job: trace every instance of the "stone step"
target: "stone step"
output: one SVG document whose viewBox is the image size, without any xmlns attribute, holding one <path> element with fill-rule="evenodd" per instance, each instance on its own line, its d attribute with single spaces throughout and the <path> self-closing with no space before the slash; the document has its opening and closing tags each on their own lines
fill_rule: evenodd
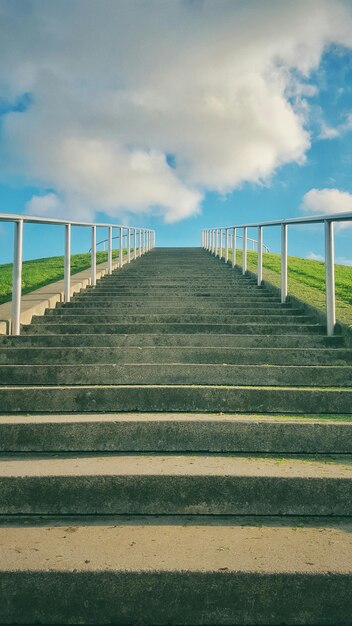
<svg viewBox="0 0 352 626">
<path fill-rule="evenodd" d="M 101 385 L 95 386 L 87 385 L 75 386 L 71 385 L 53 386 L 2 386 L 1 391 L 1 410 L 2 414 L 19 413 L 53 413 L 110 412 L 183 412 L 202 413 L 206 412 L 225 413 L 264 413 L 316 415 L 329 414 L 352 414 L 352 390 L 347 388 L 301 387 L 229 386 L 223 385 Z"/>
<path fill-rule="evenodd" d="M 100 301 L 91 301 L 86 299 L 65 304 L 58 304 L 55 310 L 59 310 L 63 313 L 73 310 L 69 315 L 76 314 L 73 312 L 87 311 L 99 314 L 103 310 L 108 307 L 112 307 L 124 312 L 132 311 L 144 313 L 174 314 L 191 313 L 195 314 L 204 312 L 209 313 L 231 314 L 252 313 L 253 309 L 263 311 L 264 309 L 264 315 L 268 311 L 275 314 L 284 311 L 301 314 L 303 310 L 293 309 L 286 305 L 281 305 L 275 302 L 261 302 L 250 303 L 222 304 L 201 302 L 195 305 L 194 303 L 182 303 L 178 302 L 170 303 L 150 301 L 146 303 L 137 301 L 128 302 L 119 300 L 111 301 L 103 299 Z"/>
<path fill-rule="evenodd" d="M 198 517 L 198 523 L 177 517 L 161 519 L 156 517 L 101 519 L 82 518 L 43 521 L 35 528 L 32 518 L 0 528 L 0 586 L 4 600 L 0 605 L 0 623 L 5 624 L 137 624 L 166 626 L 174 624 L 201 626 L 205 624 L 241 626 L 245 624 L 326 626 L 351 625 L 352 603 L 351 583 L 352 543 L 351 523 L 347 520 L 337 520 L 326 526 L 318 520 L 291 518 L 288 522 L 280 518 L 219 518 L 212 525 L 207 518 Z"/>
<path fill-rule="evenodd" d="M 171 348 L 167 346 L 144 347 L 47 347 L 9 348 L 0 346 L 0 364 L 4 365 L 19 364 L 44 364 L 105 363 L 112 363 L 117 364 L 132 363 L 198 363 L 242 365 L 246 364 L 299 365 L 352 365 L 352 349 L 295 348 L 291 349 L 283 348 L 271 348 L 203 347 L 175 346 Z"/>
<path fill-rule="evenodd" d="M 287 387 L 310 386 L 347 388 L 352 386 L 352 366 L 339 366 L 251 365 L 168 363 L 141 363 L 120 364 L 110 363 L 80 364 L 68 365 L 64 364 L 54 365 L 50 364 L 40 365 L 0 365 L 0 385 L 164 385 L 200 385 L 283 386 Z"/>
<path fill-rule="evenodd" d="M 211 307 L 187 307 L 183 306 L 175 307 L 163 307 L 154 305 L 147 308 L 143 304 L 139 307 L 121 305 L 116 303 L 115 307 L 111 309 L 113 317 L 118 316 L 122 316 L 128 320 L 131 315 L 155 316 L 165 316 L 166 320 L 170 317 L 181 319 L 185 316 L 193 316 L 201 321 L 204 316 L 217 316 L 222 322 L 223 316 L 231 318 L 245 316 L 251 318 L 253 315 L 253 307 L 248 306 L 236 308 L 218 308 L 214 302 Z M 103 307 L 103 303 L 96 305 L 93 303 L 80 303 L 82 304 L 69 307 L 65 305 L 55 309 L 46 309 L 45 314 L 60 319 L 65 317 L 90 316 L 95 319 L 95 317 L 101 317 L 106 309 L 107 303 Z M 255 307 L 261 316 L 302 316 L 306 318 L 301 309 L 282 308 L 278 305 L 266 308 L 265 304 Z M 135 311 L 137 307 L 138 312 Z"/>
<path fill-rule="evenodd" d="M 96 335 L 101 333 L 106 334 L 140 334 L 184 333 L 235 334 L 253 334 L 257 336 L 263 335 L 312 334 L 326 334 L 326 327 L 318 324 L 311 324 L 307 322 L 295 323 L 289 320 L 284 324 L 280 323 L 275 324 L 267 322 L 263 323 L 206 324 L 196 323 L 129 323 L 79 323 L 71 324 L 55 323 L 54 319 L 47 318 L 49 323 L 42 322 L 22 327 L 22 332 L 30 334 L 88 334 Z"/>
<path fill-rule="evenodd" d="M 281 325 L 298 323 L 300 324 L 311 323 L 316 320 L 312 317 L 302 313 L 298 315 L 292 314 L 283 315 L 270 312 L 267 314 L 260 313 L 251 315 L 243 312 L 236 314 L 185 314 L 179 315 L 167 314 L 137 313 L 121 314 L 117 311 L 113 310 L 103 314 L 96 314 L 89 312 L 85 314 L 73 312 L 67 316 L 61 309 L 54 309 L 49 315 L 41 316 L 33 316 L 32 323 L 37 325 L 42 324 L 46 326 L 52 323 L 56 325 L 59 324 L 118 324 L 122 322 L 131 325 L 134 323 L 139 324 L 156 324 L 160 323 L 171 324 L 193 324 L 197 326 L 204 324 L 216 324 L 223 325 L 237 323 L 259 324 L 263 322 L 267 324 L 281 324 Z"/>
<path fill-rule="evenodd" d="M 77 295 L 68 303 L 57 305 L 62 307 L 79 306 L 83 303 L 93 306 L 95 305 L 99 306 L 105 303 L 110 304 L 126 304 L 138 307 L 154 304 L 161 306 L 169 306 L 178 307 L 182 305 L 197 307 L 205 306 L 234 307 L 240 307 L 249 305 L 254 306 L 268 306 L 285 307 L 289 308 L 291 304 L 282 304 L 277 298 L 268 296 L 264 297 L 253 296 L 247 297 L 218 298 L 215 303 L 208 297 L 194 299 L 191 297 L 183 297 L 181 301 L 179 297 L 173 296 L 169 296 L 167 299 L 159 297 L 153 297 L 151 293 L 149 296 L 134 298 L 131 296 L 126 297 L 120 296 L 108 296 L 108 297 L 86 294 L 83 292 Z"/>
<path fill-rule="evenodd" d="M 143 347 L 173 346 L 186 347 L 269 348 L 283 348 L 287 349 L 296 348 L 330 348 L 337 349 L 345 347 L 345 339 L 341 336 L 328 337 L 324 334 L 293 334 L 259 335 L 255 334 L 249 335 L 244 334 L 200 333 L 187 334 L 177 333 L 153 333 L 109 334 L 102 332 L 98 334 L 40 334 L 40 327 L 37 335 L 23 334 L 17 337 L 11 336 L 0 336 L 0 348 L 41 347 L 120 347 L 124 346 Z"/>
<path fill-rule="evenodd" d="M 325 418 L 313 417 L 257 415 L 176 414 L 172 413 L 120 414 L 106 414 L 34 415 L 2 415 L 0 423 L 0 451 L 5 452 L 119 452 L 160 452 L 197 453 L 201 452 L 234 453 L 307 454 L 352 454 L 352 415 L 344 417 L 332 415 Z"/>
<path fill-rule="evenodd" d="M 210 454 L 166 455 L 135 454 L 75 455 L 35 455 L 32 459 L 14 455 L 10 458 L 5 456 L 0 459 L 0 515 L 7 515 L 88 515 L 252 515 L 306 515 L 327 516 L 352 515 L 352 459 L 350 455 L 311 457 L 280 457 Z"/>
</svg>

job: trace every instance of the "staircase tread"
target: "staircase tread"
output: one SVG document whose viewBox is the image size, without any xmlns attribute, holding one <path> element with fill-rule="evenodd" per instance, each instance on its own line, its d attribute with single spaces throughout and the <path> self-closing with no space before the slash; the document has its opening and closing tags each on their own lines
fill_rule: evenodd
<svg viewBox="0 0 352 626">
<path fill-rule="evenodd" d="M 11 478 L 40 477 L 44 479 L 52 477 L 78 477 L 135 476 L 144 477 L 153 476 L 194 477 L 198 476 L 229 477 L 234 478 L 248 477 L 296 479 L 352 479 L 352 455 L 320 455 L 319 457 L 289 458 L 277 456 L 273 458 L 259 455 L 187 454 L 111 454 L 101 455 L 97 454 L 77 455 L 71 453 L 67 456 L 54 454 L 42 456 L 34 454 L 32 459 L 22 455 L 3 456 L 0 460 L 0 479 Z"/>
<path fill-rule="evenodd" d="M 180 522 L 177 517 L 168 524 L 156 519 L 132 525 L 129 521 L 112 520 L 111 525 L 85 525 L 84 517 L 79 526 L 63 521 L 61 525 L 0 527 L 0 571 L 17 573 L 38 571 L 50 573 L 66 571 L 93 572 L 106 571 L 137 572 L 166 571 L 235 573 L 244 572 L 269 573 L 352 574 L 352 525 L 351 521 L 335 522 L 334 527 L 325 527 L 323 523 L 317 522 L 315 527 L 280 524 L 279 520 L 264 522 L 262 527 L 243 521 L 244 526 L 223 524 L 211 525 L 197 525 Z"/>
</svg>

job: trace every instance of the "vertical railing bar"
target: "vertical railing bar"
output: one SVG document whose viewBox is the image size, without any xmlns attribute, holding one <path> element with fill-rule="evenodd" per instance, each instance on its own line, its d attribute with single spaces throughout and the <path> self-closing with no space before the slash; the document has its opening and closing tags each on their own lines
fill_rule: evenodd
<svg viewBox="0 0 352 626">
<path fill-rule="evenodd" d="M 227 265 L 228 261 L 229 254 L 228 243 L 228 230 L 226 227 L 225 232 L 225 262 Z"/>
<path fill-rule="evenodd" d="M 243 253 L 242 266 L 242 270 L 243 276 L 247 271 L 247 227 L 244 227 L 243 230 Z"/>
<path fill-rule="evenodd" d="M 12 307 L 11 330 L 11 335 L 20 335 L 21 304 L 22 286 L 22 272 L 23 250 L 23 220 L 19 220 L 15 222 L 14 237 L 13 273 L 12 294 Z"/>
<path fill-rule="evenodd" d="M 134 228 L 133 231 L 133 260 L 136 260 L 136 228 Z"/>
<path fill-rule="evenodd" d="M 91 285 L 94 286 L 96 285 L 96 227 L 95 225 L 91 227 Z"/>
<path fill-rule="evenodd" d="M 258 286 L 262 286 L 263 274 L 263 227 L 259 225 L 258 229 L 258 233 L 257 246 L 258 250 L 257 259 L 258 263 L 257 274 L 257 282 Z"/>
<path fill-rule="evenodd" d="M 326 219 L 325 223 L 325 261 L 326 283 L 326 306 L 327 328 L 327 336 L 333 336 L 335 328 L 336 320 L 335 286 L 334 250 L 334 225 L 332 221 Z"/>
<path fill-rule="evenodd" d="M 71 292 L 71 224 L 65 224 L 65 245 L 64 268 L 64 302 L 70 302 Z"/>
<path fill-rule="evenodd" d="M 219 260 L 222 260 L 222 230 L 220 227 L 219 232 Z"/>
<path fill-rule="evenodd" d="M 112 230 L 112 226 L 109 226 L 108 229 L 108 274 L 112 274 L 113 265 L 112 252 L 113 245 L 112 244 L 112 238 L 113 234 Z"/>
<path fill-rule="evenodd" d="M 287 299 L 288 291 L 288 228 L 287 224 L 282 224 L 281 227 L 281 303 L 286 303 Z"/>
<path fill-rule="evenodd" d="M 237 230 L 234 226 L 233 231 L 232 250 L 232 268 L 235 268 L 236 264 L 236 238 Z"/>
<path fill-rule="evenodd" d="M 128 248 L 127 257 L 127 262 L 130 263 L 131 261 L 131 243 L 130 230 L 131 230 L 128 226 L 127 231 L 127 250 Z"/>
<path fill-rule="evenodd" d="M 123 265 L 123 227 L 120 227 L 119 230 L 119 244 L 120 242 L 119 249 L 119 269 L 122 269 Z"/>
</svg>

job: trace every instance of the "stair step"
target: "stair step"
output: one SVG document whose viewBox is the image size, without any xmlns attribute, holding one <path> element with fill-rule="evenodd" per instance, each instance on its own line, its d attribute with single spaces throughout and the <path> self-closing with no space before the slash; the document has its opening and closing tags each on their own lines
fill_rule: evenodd
<svg viewBox="0 0 352 626">
<path fill-rule="evenodd" d="M 0 459 L 0 515 L 25 514 L 76 515 L 94 514 L 151 515 L 169 514 L 238 515 L 352 515 L 352 459 L 350 455 L 340 457 L 328 456 L 296 458 L 275 458 L 255 456 L 217 455 L 173 455 L 121 454 L 98 456 L 91 454 L 87 456 L 36 456 L 31 459 L 16 457 Z"/>
<path fill-rule="evenodd" d="M 111 324 L 123 322 L 127 324 L 156 323 L 177 323 L 182 324 L 186 323 L 203 324 L 233 324 L 234 322 L 243 323 L 270 323 L 274 324 L 313 323 L 315 318 L 303 314 L 295 315 L 290 312 L 287 314 L 273 314 L 270 310 L 268 314 L 259 313 L 257 314 L 248 314 L 244 313 L 238 314 L 184 314 L 177 315 L 171 314 L 120 313 L 114 310 L 104 314 L 96 314 L 88 312 L 85 314 L 77 313 L 73 310 L 72 314 L 62 313 L 60 309 L 54 309 L 51 314 L 43 316 L 33 316 L 32 320 L 32 324 L 75 324 L 89 323 L 102 324 Z"/>
<path fill-rule="evenodd" d="M 164 346 L 146 347 L 138 346 L 110 347 L 21 347 L 5 348 L 0 346 L 0 365 L 11 365 L 31 363 L 31 365 L 40 364 L 70 364 L 81 363 L 88 364 L 103 363 L 123 364 L 130 363 L 176 363 L 232 365 L 316 365 L 320 366 L 333 365 L 352 365 L 352 349 L 300 348 L 262 348 L 210 347 Z"/>
<path fill-rule="evenodd" d="M 303 624 L 307 626 L 349 624 L 352 611 L 351 576 L 352 550 L 352 529 L 350 521 L 338 521 L 327 527 L 318 521 L 292 519 L 288 524 L 280 519 L 220 518 L 212 526 L 208 520 L 195 523 L 179 518 L 137 518 L 121 518 L 98 522 L 87 517 L 79 520 L 46 522 L 37 527 L 20 522 L 0 529 L 2 552 L 0 559 L 0 584 L 4 600 L 0 605 L 0 621 L 4 624 L 157 624 L 164 626 L 171 624 L 191 624 L 201 626 L 205 624 L 242 626 L 246 624 Z"/>
<path fill-rule="evenodd" d="M 230 324 L 212 323 L 169 323 L 165 322 L 161 323 L 108 323 L 102 324 L 94 323 L 79 323 L 71 324 L 55 323 L 54 319 L 46 323 L 42 322 L 23 327 L 23 332 L 30 334 L 78 334 L 80 333 L 97 335 L 101 333 L 108 334 L 123 334 L 178 333 L 209 333 L 213 334 L 220 333 L 233 334 L 278 335 L 295 334 L 299 333 L 306 334 L 325 334 L 326 330 L 325 326 L 317 324 L 309 324 L 308 322 L 298 323 L 289 322 L 289 319 L 285 324 L 261 323 L 237 323 Z"/>
<path fill-rule="evenodd" d="M 348 388 L 237 386 L 193 385 L 105 385 L 93 386 L 89 385 L 73 386 L 65 385 L 59 386 L 2 386 L 1 391 L 1 412 L 5 414 L 10 413 L 40 413 L 101 412 L 193 412 L 238 413 L 319 414 L 352 414 L 352 390 Z"/>
<path fill-rule="evenodd" d="M 136 332 L 128 334 L 109 334 L 103 331 L 99 334 L 40 334 L 41 328 L 36 327 L 38 334 L 28 334 L 28 326 L 20 337 L 10 337 L 0 336 L 0 348 L 41 347 L 71 347 L 75 346 L 106 347 L 135 346 L 139 347 L 170 346 L 199 347 L 264 348 L 331 348 L 336 349 L 345 347 L 345 339 L 341 336 L 328 337 L 324 334 L 295 334 L 292 330 L 290 334 L 272 335 L 266 334 L 260 335 L 256 334 L 248 335 L 244 334 L 206 333 L 199 333 L 195 332 L 191 334 L 175 333 L 140 333 Z"/>
<path fill-rule="evenodd" d="M 170 413 L 124 414 L 29 415 L 5 415 L 0 418 L 0 451 L 5 452 L 67 452 L 71 451 L 94 452 L 211 452 L 225 453 L 229 452 L 299 454 L 352 454 L 352 416 L 341 417 L 333 415 L 327 417 L 255 415 L 177 414 Z"/>
<path fill-rule="evenodd" d="M 300 386 L 341 387 L 347 388 L 352 387 L 352 366 L 341 366 L 249 365 L 169 363 L 140 363 L 122 364 L 109 363 L 81 364 L 68 365 L 64 364 L 54 365 L 50 364 L 40 365 L 0 365 L 0 385 L 148 385 L 211 385 L 276 386 L 295 387 Z"/>
</svg>

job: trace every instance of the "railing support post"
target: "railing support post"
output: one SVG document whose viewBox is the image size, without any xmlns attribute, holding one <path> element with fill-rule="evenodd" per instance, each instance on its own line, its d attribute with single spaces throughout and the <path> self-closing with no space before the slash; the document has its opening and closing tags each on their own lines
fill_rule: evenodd
<svg viewBox="0 0 352 626">
<path fill-rule="evenodd" d="M 217 228 L 215 231 L 215 257 L 218 257 L 219 252 L 218 251 L 219 235 L 219 231 Z"/>
<path fill-rule="evenodd" d="M 71 292 L 71 224 L 65 224 L 65 246 L 64 269 L 64 302 L 70 302 Z"/>
<path fill-rule="evenodd" d="M 123 266 L 123 227 L 120 227 L 119 230 L 119 239 L 120 243 L 119 250 L 119 268 L 120 270 Z"/>
<path fill-rule="evenodd" d="M 110 225 L 108 228 L 108 274 L 111 274 L 112 272 L 112 260 L 113 262 L 112 255 L 112 228 Z"/>
<path fill-rule="evenodd" d="M 262 286 L 263 274 L 263 227 L 259 225 L 258 230 L 258 238 L 257 243 L 258 253 L 258 257 L 257 280 L 258 286 Z"/>
<path fill-rule="evenodd" d="M 136 228 L 134 228 L 133 231 L 133 260 L 136 260 Z"/>
<path fill-rule="evenodd" d="M 242 266 L 242 270 L 243 276 L 247 271 L 247 227 L 244 227 L 243 230 L 243 253 Z"/>
<path fill-rule="evenodd" d="M 219 260 L 222 260 L 222 230 L 220 227 L 219 232 Z"/>
<path fill-rule="evenodd" d="M 228 261 L 229 252 L 228 247 L 228 230 L 226 227 L 225 232 L 225 262 L 227 265 Z"/>
<path fill-rule="evenodd" d="M 326 220 L 324 224 L 325 228 L 325 260 L 326 282 L 326 304 L 327 326 L 327 336 L 333 336 L 336 322 L 335 288 L 335 279 L 334 256 L 334 226 L 333 222 Z"/>
<path fill-rule="evenodd" d="M 128 248 L 127 257 L 127 262 L 130 263 L 131 261 L 131 240 L 130 233 L 131 229 L 129 228 L 127 228 L 127 250 Z"/>
<path fill-rule="evenodd" d="M 12 296 L 12 308 L 11 331 L 11 335 L 20 335 L 21 302 L 22 282 L 22 270 L 23 248 L 23 221 L 20 220 L 15 222 L 14 241 L 13 273 Z"/>
<path fill-rule="evenodd" d="M 282 224 L 281 227 L 281 303 L 286 303 L 287 299 L 288 291 L 288 228 L 287 224 Z"/>
<path fill-rule="evenodd" d="M 91 284 L 92 286 L 96 286 L 96 226 L 92 226 L 91 231 Z"/>
<path fill-rule="evenodd" d="M 237 250 L 236 242 L 237 230 L 234 226 L 233 231 L 232 250 L 232 268 L 235 268 L 236 264 L 236 248 Z"/>
</svg>

